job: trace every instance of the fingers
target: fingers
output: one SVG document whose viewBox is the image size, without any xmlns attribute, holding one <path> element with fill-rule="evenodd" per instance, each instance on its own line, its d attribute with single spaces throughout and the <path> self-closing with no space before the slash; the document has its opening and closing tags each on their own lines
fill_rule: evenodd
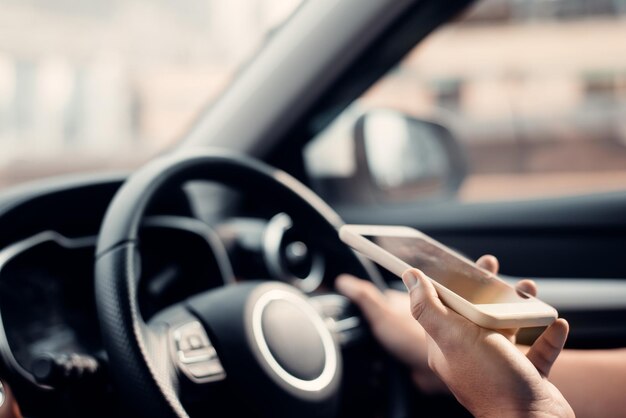
<svg viewBox="0 0 626 418">
<path fill-rule="evenodd" d="M 569 330 L 569 326 L 566 320 L 560 318 L 550 325 L 536 341 L 531 347 L 527 353 L 527 357 L 544 377 L 548 377 L 551 368 L 564 346 Z"/>
<path fill-rule="evenodd" d="M 494 274 L 497 274 L 499 270 L 499 261 L 495 256 L 491 255 L 484 255 L 475 262 L 478 266 L 487 270 Z"/>
<path fill-rule="evenodd" d="M 375 285 L 369 281 L 359 279 L 350 275 L 341 275 L 336 279 L 335 284 L 337 290 L 358 306 L 369 323 L 373 324 L 385 314 L 387 306 L 385 297 Z"/>
<path fill-rule="evenodd" d="M 499 270 L 499 261 L 495 256 L 487 254 L 489 255 L 484 255 L 477 260 L 476 263 L 479 267 L 483 268 L 495 274 L 497 274 Z M 515 285 L 517 289 L 533 296 L 537 296 L 537 287 L 535 282 L 531 280 L 522 280 Z"/>
<path fill-rule="evenodd" d="M 409 269 L 403 274 L 402 279 L 409 291 L 411 304 L 411 312 L 413 316 L 422 326 L 430 336 L 436 339 L 441 328 L 446 326 L 442 320 L 447 313 L 447 310 L 439 298 L 437 294 L 436 290 L 430 280 L 424 273 L 417 269 Z"/>
<path fill-rule="evenodd" d="M 394 312 L 394 313 L 399 314 L 406 318 L 413 323 L 412 318 L 408 313 L 407 307 L 410 306 L 410 300 L 408 292 L 392 289 L 388 289 L 383 291 L 387 304 L 387 308 Z"/>
<path fill-rule="evenodd" d="M 516 289 L 523 292 L 527 293 L 534 297 L 536 297 L 538 292 L 536 283 L 532 280 L 527 279 L 519 281 L 516 285 Z"/>
<path fill-rule="evenodd" d="M 495 274 L 497 274 L 499 270 L 499 261 L 495 256 L 491 255 L 484 255 L 475 262 L 478 266 L 487 270 Z M 533 296 L 537 296 L 537 287 L 535 281 L 525 279 L 518 282 L 516 286 L 517 289 Z"/>
</svg>

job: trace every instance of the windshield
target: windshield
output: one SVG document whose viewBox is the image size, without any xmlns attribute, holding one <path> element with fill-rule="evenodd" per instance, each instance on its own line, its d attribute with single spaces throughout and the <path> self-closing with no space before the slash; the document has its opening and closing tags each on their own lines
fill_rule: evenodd
<svg viewBox="0 0 626 418">
<path fill-rule="evenodd" d="M 174 143 L 184 133 L 199 112 L 225 89 L 242 63 L 259 49 L 270 34 L 292 14 L 302 0 L 178 0 L 173 2 L 136 0 L 67 0 L 51 2 L 46 0 L 0 0 L 0 188 L 28 180 L 74 172 L 133 168 Z"/>
</svg>

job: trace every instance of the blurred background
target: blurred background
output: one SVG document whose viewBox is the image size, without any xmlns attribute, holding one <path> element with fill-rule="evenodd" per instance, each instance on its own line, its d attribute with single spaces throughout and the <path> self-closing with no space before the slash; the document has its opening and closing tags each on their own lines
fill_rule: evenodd
<svg viewBox="0 0 626 418">
<path fill-rule="evenodd" d="M 626 189 L 626 0 L 483 0 L 454 22 L 432 34 L 311 143 L 304 156 L 311 176 L 340 175 L 350 170 L 349 128 L 358 109 L 377 108 L 395 109 L 415 117 L 437 121 L 451 130 L 463 148 L 469 170 L 457 194 L 462 201 L 510 200 Z M 133 168 L 175 143 L 236 75 L 237 69 L 247 61 L 297 8 L 301 0 L 181 0 L 177 1 L 113 0 L 0 0 L 0 187 L 67 172 Z"/>
<path fill-rule="evenodd" d="M 197 116 L 228 84 L 241 64 L 259 49 L 265 40 L 297 7 L 301 0 L 154 0 L 0 0 L 0 187 L 61 173 L 101 169 L 124 169 L 136 167 L 158 152 L 175 143 Z"/>
</svg>

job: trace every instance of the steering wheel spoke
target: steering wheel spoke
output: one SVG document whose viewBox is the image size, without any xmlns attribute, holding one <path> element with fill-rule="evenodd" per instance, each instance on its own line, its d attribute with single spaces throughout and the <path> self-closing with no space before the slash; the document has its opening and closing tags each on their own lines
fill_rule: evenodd
<svg viewBox="0 0 626 418">
<path fill-rule="evenodd" d="M 153 317 L 148 326 L 152 335 L 159 335 L 164 340 L 162 345 L 166 346 L 170 362 L 176 373 L 179 390 L 195 385 L 206 386 L 210 383 L 221 381 L 226 378 L 226 373 L 215 348 L 201 322 L 182 304 L 177 304 L 162 311 Z"/>
</svg>

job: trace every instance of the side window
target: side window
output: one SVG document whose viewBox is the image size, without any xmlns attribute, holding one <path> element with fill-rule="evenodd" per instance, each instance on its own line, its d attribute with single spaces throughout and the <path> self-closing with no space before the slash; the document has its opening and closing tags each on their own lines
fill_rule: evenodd
<svg viewBox="0 0 626 418">
<path fill-rule="evenodd" d="M 305 151 L 307 168 L 317 190 L 332 203 L 395 202 L 450 198 L 468 202 L 530 199 L 626 190 L 626 2 L 619 0 L 484 0 L 457 21 L 437 31 L 420 44 L 392 71 L 369 90 L 329 127 L 310 143 Z M 367 127 L 382 124 L 384 118 L 388 126 L 376 130 Z M 390 187 L 389 171 L 397 172 Z M 387 181 L 381 181 L 377 173 L 385 172 Z M 406 170 L 407 160 L 416 166 Z M 439 161 L 427 165 L 426 160 Z"/>
</svg>

